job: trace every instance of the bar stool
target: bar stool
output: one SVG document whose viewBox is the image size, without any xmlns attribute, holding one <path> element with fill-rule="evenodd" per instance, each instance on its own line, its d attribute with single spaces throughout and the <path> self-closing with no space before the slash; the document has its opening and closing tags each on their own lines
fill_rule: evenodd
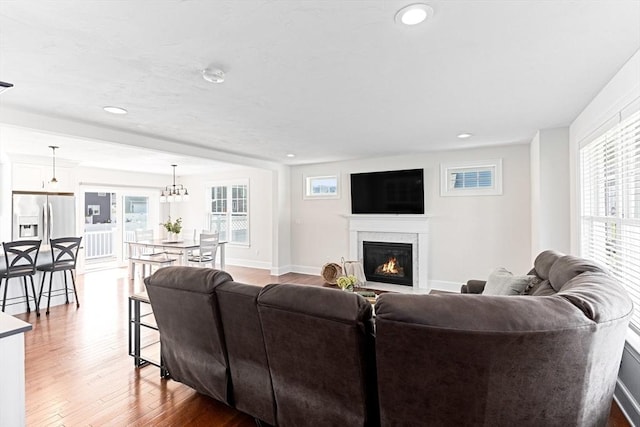
<svg viewBox="0 0 640 427">
<path fill-rule="evenodd" d="M 48 297 L 46 314 L 49 315 L 50 301 L 51 296 L 62 295 L 62 289 L 52 290 L 53 273 L 59 271 L 63 271 L 64 281 L 64 292 L 67 305 L 69 301 L 68 291 L 74 292 L 77 308 L 80 306 L 77 293 L 74 275 L 77 261 L 77 255 L 82 237 L 66 237 L 50 240 L 52 259 L 52 263 L 44 265 L 38 266 L 37 270 L 43 272 L 39 296 L 38 299 L 38 306 L 41 301 L 44 293 Z M 49 288 L 48 292 L 43 292 L 46 273 L 50 273 L 49 280 Z M 67 279 L 67 272 L 70 272 L 72 282 L 73 286 L 73 290 L 68 288 Z"/>
<path fill-rule="evenodd" d="M 30 278 L 33 295 L 33 299 L 37 315 L 40 316 L 37 294 L 36 294 L 33 277 L 36 271 L 36 262 L 42 240 L 21 240 L 23 241 L 3 242 L 4 255 L 5 261 L 5 268 L 0 270 L 0 289 L 3 277 L 5 280 L 5 286 L 2 307 L 4 313 L 7 299 L 8 282 L 10 278 L 22 277 L 25 291 L 24 299 L 27 305 L 27 312 L 30 312 L 29 296 L 26 277 Z M 19 299 L 23 297 L 13 297 L 8 300 Z M 12 305 L 20 303 L 20 301 L 7 304 Z"/>
</svg>

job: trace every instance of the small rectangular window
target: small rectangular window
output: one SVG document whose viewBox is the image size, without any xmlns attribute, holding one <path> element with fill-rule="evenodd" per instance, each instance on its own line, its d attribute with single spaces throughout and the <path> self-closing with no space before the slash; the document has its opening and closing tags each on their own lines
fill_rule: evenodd
<svg viewBox="0 0 640 427">
<path fill-rule="evenodd" d="M 494 160 L 466 162 L 461 162 L 453 164 L 441 164 L 441 196 L 463 196 L 486 195 L 502 195 L 502 159 L 496 159 Z"/>
<path fill-rule="evenodd" d="M 325 176 L 318 176 L 306 177 L 304 183 L 304 199 L 316 199 L 339 198 L 339 180 L 337 175 L 329 175 Z"/>
</svg>

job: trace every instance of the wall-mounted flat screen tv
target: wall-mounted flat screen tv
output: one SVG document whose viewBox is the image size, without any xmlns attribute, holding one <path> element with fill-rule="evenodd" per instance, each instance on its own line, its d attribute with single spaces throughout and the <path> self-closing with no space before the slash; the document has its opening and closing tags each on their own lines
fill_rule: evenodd
<svg viewBox="0 0 640 427">
<path fill-rule="evenodd" d="M 413 169 L 409 170 L 401 170 L 351 174 L 351 202 L 352 214 L 424 214 L 424 174 L 423 169 Z"/>
</svg>

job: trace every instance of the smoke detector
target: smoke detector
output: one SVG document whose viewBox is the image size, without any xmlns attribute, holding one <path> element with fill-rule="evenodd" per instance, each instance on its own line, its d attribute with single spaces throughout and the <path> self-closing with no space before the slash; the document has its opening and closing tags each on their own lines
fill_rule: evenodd
<svg viewBox="0 0 640 427">
<path fill-rule="evenodd" d="M 212 83 L 223 83 L 225 79 L 225 73 L 221 69 L 208 67 L 202 70 L 202 75 L 205 80 Z"/>
</svg>

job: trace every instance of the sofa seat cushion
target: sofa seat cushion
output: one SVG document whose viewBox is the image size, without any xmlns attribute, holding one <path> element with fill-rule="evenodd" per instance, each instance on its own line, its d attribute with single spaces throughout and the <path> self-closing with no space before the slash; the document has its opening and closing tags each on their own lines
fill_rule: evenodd
<svg viewBox="0 0 640 427">
<path fill-rule="evenodd" d="M 503 268 L 497 268 L 489 275 L 482 295 L 521 295 L 537 276 L 525 275 L 515 276 L 509 271 Z"/>
</svg>

